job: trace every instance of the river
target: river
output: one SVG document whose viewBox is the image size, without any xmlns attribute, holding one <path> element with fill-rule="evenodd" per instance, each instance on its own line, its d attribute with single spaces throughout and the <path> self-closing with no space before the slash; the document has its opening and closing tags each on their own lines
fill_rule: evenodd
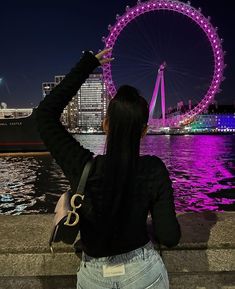
<svg viewBox="0 0 235 289">
<path fill-rule="evenodd" d="M 156 135 L 148 135 L 142 140 L 141 147 L 141 154 L 145 154 L 156 155 L 162 159 L 168 168 L 173 183 L 176 208 L 177 212 L 226 211 L 235 211 L 235 135 L 182 135 L 178 136 Z M 56 202 L 59 196 L 69 188 L 68 182 L 60 169 L 50 155 L 20 156 L 0 156 L 0 214 L 11 215 L 42 213 L 52 213 Z M 102 154 L 104 149 L 105 136 L 101 135 L 77 135 L 76 138 L 87 148 L 88 148 L 96 154 Z"/>
</svg>

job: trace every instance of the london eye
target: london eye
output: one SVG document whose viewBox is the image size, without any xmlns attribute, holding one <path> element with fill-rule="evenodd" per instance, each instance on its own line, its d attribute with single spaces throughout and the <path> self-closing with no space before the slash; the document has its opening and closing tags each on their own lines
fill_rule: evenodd
<svg viewBox="0 0 235 289">
<path fill-rule="evenodd" d="M 103 77 L 109 96 L 114 97 L 117 87 L 125 82 L 138 87 L 150 103 L 150 125 L 157 127 L 175 127 L 187 125 L 193 121 L 197 115 L 204 112 L 213 101 L 216 95 L 220 90 L 220 85 L 224 78 L 223 73 L 225 67 L 224 60 L 224 52 L 222 46 L 223 40 L 218 36 L 217 28 L 212 25 L 210 18 L 203 15 L 201 9 L 197 9 L 191 6 L 190 2 L 185 3 L 175 0 L 151 0 L 143 2 L 138 1 L 135 7 L 127 6 L 124 15 L 116 15 L 116 22 L 108 27 L 109 31 L 108 37 L 102 37 L 106 48 L 112 48 L 108 57 L 115 57 L 115 62 L 103 66 Z"/>
</svg>

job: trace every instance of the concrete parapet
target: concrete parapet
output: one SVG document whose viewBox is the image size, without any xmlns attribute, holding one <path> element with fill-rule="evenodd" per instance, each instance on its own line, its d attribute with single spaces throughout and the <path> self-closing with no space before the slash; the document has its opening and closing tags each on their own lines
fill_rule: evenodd
<svg viewBox="0 0 235 289">
<path fill-rule="evenodd" d="M 0 289 L 72 289 L 76 288 L 76 273 L 80 260 L 74 253 L 72 247 L 61 244 L 56 244 L 55 249 L 56 253 L 53 257 L 48 246 L 48 242 L 53 215 L 36 215 L 0 216 L 0 217 L 0 234 L 1 238 L 0 247 Z M 163 258 L 170 276 L 171 289 L 235 289 L 235 212 L 226 212 L 222 213 L 208 212 L 200 213 L 186 213 L 178 217 L 182 230 L 182 238 L 180 244 L 176 247 L 172 249 L 163 248 Z"/>
</svg>

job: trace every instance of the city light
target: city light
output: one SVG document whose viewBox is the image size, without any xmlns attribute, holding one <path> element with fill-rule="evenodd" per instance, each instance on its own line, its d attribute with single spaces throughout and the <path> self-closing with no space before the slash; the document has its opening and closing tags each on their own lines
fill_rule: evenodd
<svg viewBox="0 0 235 289">
<path fill-rule="evenodd" d="M 91 133 L 102 132 L 101 124 L 106 112 L 108 100 L 107 95 L 106 87 L 103 81 L 102 74 L 96 73 L 92 73 L 89 77 L 63 111 L 61 121 L 67 128 L 70 132 L 75 133 Z M 61 75 L 62 76 L 55 76 L 54 81 L 50 82 L 44 82 L 42 85 L 42 93 L 44 97 L 57 85 L 63 80 L 65 76 Z"/>
</svg>

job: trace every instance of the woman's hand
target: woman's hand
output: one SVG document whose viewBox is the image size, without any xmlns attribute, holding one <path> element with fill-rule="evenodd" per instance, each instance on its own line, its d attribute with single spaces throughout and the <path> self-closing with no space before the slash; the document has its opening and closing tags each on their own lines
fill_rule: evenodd
<svg viewBox="0 0 235 289">
<path fill-rule="evenodd" d="M 107 49 L 105 49 L 100 52 L 94 56 L 97 58 L 101 65 L 103 65 L 109 63 L 113 60 L 115 59 L 113 58 L 109 58 L 107 57 L 110 52 L 113 49 L 111 48 Z"/>
</svg>

